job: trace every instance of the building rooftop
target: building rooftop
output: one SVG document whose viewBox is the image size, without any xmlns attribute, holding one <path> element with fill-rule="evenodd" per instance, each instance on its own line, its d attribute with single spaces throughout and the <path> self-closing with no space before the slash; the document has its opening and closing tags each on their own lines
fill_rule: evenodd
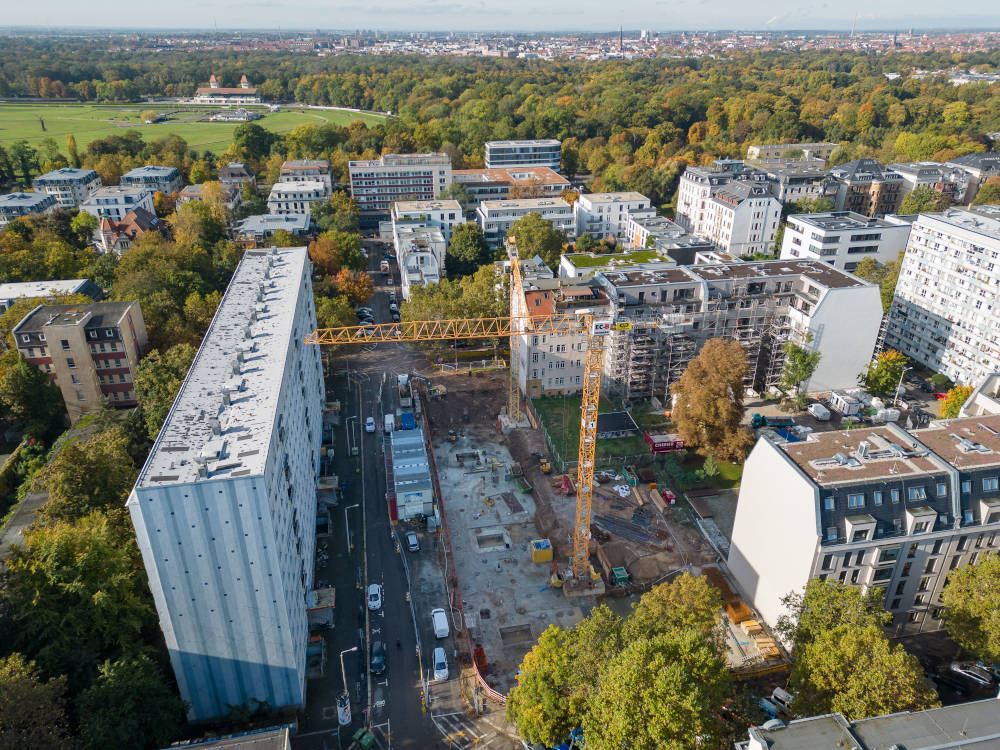
<svg viewBox="0 0 1000 750">
<path fill-rule="evenodd" d="M 569 186 L 569 181 L 564 177 L 548 167 L 540 166 L 525 166 L 523 167 L 507 167 L 476 169 L 454 170 L 453 175 L 454 181 L 465 184 L 490 183 L 503 183 L 515 186 L 549 185 L 553 184 Z"/>
<path fill-rule="evenodd" d="M 409 213 L 419 213 L 427 211 L 452 211 L 456 212 L 460 215 L 462 212 L 461 204 L 456 200 L 438 199 L 434 200 L 398 201 L 394 203 L 394 214 Z"/>
<path fill-rule="evenodd" d="M 64 183 L 68 181 L 88 181 L 98 177 L 94 169 L 66 167 L 51 171 L 39 176 L 34 179 L 34 184 L 44 184 L 48 182 L 59 183 Z"/>
<path fill-rule="evenodd" d="M 254 177 L 253 171 L 242 162 L 231 162 L 219 169 L 219 176 L 221 179 L 232 178 L 241 178 Z"/>
<path fill-rule="evenodd" d="M 304 214 L 281 215 L 277 214 L 262 214 L 248 217 L 236 223 L 236 232 L 242 234 L 250 234 L 269 233 L 282 229 L 293 233 L 306 231 L 309 227 L 310 217 Z"/>
<path fill-rule="evenodd" d="M 0 208 L 27 208 L 36 207 L 42 205 L 51 205 L 55 203 L 55 198 L 48 193 L 42 192 L 24 193 L 26 192 L 15 192 L 7 194 L 0 195 Z"/>
<path fill-rule="evenodd" d="M 870 218 L 854 212 L 847 211 L 789 215 L 789 221 L 795 221 L 818 229 L 825 232 L 846 231 L 867 228 L 889 228 L 901 225 L 883 220 L 885 219 Z"/>
<path fill-rule="evenodd" d="M 396 497 L 401 499 L 407 492 L 430 492 L 432 485 L 428 460 L 422 427 L 411 430 L 398 430 L 390 433 L 393 478 Z"/>
<path fill-rule="evenodd" d="M 499 140 L 486 142 L 486 147 L 508 147 L 549 146 L 561 146 L 561 141 L 557 139 L 526 139 L 524 140 Z"/>
<path fill-rule="evenodd" d="M 586 193 L 581 195 L 580 198 L 585 198 L 592 204 L 618 203 L 621 202 L 650 202 L 649 198 L 639 192 L 633 191 L 618 192 Z"/>
<path fill-rule="evenodd" d="M 373 160 L 359 160 L 349 162 L 349 167 L 369 167 L 392 166 L 427 165 L 450 165 L 450 158 L 446 153 L 440 152 L 435 153 L 413 154 L 384 154 L 381 158 Z"/>
<path fill-rule="evenodd" d="M 750 743 L 742 742 L 737 745 L 740 750 L 748 750 L 764 747 L 768 750 L 842 750 L 855 747 L 844 742 L 850 742 L 849 723 L 839 714 L 828 714 L 794 721 L 775 729 L 765 729 L 761 727 L 752 727 L 749 731 L 751 737 L 763 739 L 763 744 L 755 746 Z"/>
<path fill-rule="evenodd" d="M 810 260 L 772 260 L 716 264 L 709 264 L 690 267 L 691 272 L 705 281 L 725 279 L 744 279 L 804 276 L 814 282 L 828 288 L 844 288 L 869 285 L 868 283 L 844 271 L 836 269 L 828 264 Z"/>
<path fill-rule="evenodd" d="M 985 415 L 983 416 L 934 421 L 927 428 L 911 431 L 912 435 L 933 452 L 959 469 L 966 469 L 996 465 L 1000 464 L 1000 415 Z"/>
<path fill-rule="evenodd" d="M 985 167 L 991 171 L 1000 170 L 1000 153 L 994 152 L 980 152 L 957 157 L 950 160 L 946 163 L 972 168 L 981 169 Z"/>
<path fill-rule="evenodd" d="M 976 206 L 970 209 L 962 208 L 950 208 L 940 213 L 923 214 L 920 216 L 937 220 L 961 229 L 972 231 L 995 240 L 1000 240 L 1000 207 L 986 205 L 988 206 Z"/>
<path fill-rule="evenodd" d="M 44 297 L 56 294 L 70 294 L 86 290 L 95 285 L 88 279 L 74 279 L 70 280 L 59 280 L 0 283 L 0 301 L 24 298 Z"/>
<path fill-rule="evenodd" d="M 94 191 L 87 200 L 88 204 L 99 198 L 110 198 L 128 196 L 138 196 L 149 193 L 149 189 L 145 187 L 137 185 L 121 185 L 117 186 L 104 186 Z"/>
<path fill-rule="evenodd" d="M 439 227 L 433 227 L 415 226 L 404 223 L 396 227 L 395 232 L 403 249 L 427 249 L 431 243 L 445 243 L 444 236 Z"/>
<path fill-rule="evenodd" d="M 278 182 L 273 184 L 271 188 L 270 194 L 274 194 L 304 192 L 313 190 L 322 191 L 326 191 L 326 186 L 323 182 L 316 180 L 307 180 L 298 182 Z"/>
<path fill-rule="evenodd" d="M 847 482 L 942 473 L 944 469 L 926 447 L 915 441 L 900 428 L 888 424 L 861 429 L 813 433 L 804 441 L 784 444 L 780 447 L 799 468 L 818 484 L 825 485 Z"/>
<path fill-rule="evenodd" d="M 626 411 L 618 411 L 614 412 L 598 413 L 597 424 L 596 428 L 598 435 L 605 432 L 638 431 L 638 427 L 631 415 Z"/>
<path fill-rule="evenodd" d="M 695 283 L 699 281 L 686 267 L 669 267 L 660 269 L 639 271 L 627 271 L 611 270 L 603 271 L 598 274 L 605 279 L 614 287 L 645 286 L 657 284 L 678 283 Z"/>
<path fill-rule="evenodd" d="M 850 181 L 859 178 L 863 180 L 875 178 L 881 180 L 894 180 L 901 181 L 903 177 L 888 169 L 876 160 L 871 158 L 862 158 L 831 168 L 830 172 L 837 178 Z"/>
<path fill-rule="evenodd" d="M 322 159 L 303 159 L 301 160 L 287 160 L 281 166 L 281 170 L 302 170 L 329 169 L 330 165 L 328 160 Z"/>
<path fill-rule="evenodd" d="M 126 178 L 151 177 L 156 178 L 172 178 L 179 175 L 179 171 L 174 167 L 151 165 L 146 165 L 132 169 L 121 177 Z"/>
<path fill-rule="evenodd" d="M 45 326 L 50 325 L 66 326 L 83 324 L 85 328 L 96 328 L 109 325 L 117 325 L 130 306 L 136 303 L 133 301 L 121 301 L 117 302 L 97 302 L 90 304 L 72 304 L 40 305 L 24 317 L 11 332 L 43 331 Z"/>
<path fill-rule="evenodd" d="M 307 332 L 291 330 L 295 306 L 308 257 L 305 247 L 245 251 L 136 483 L 136 489 L 198 481 L 203 466 L 203 479 L 263 475 L 272 433 L 280 417 L 276 412 L 278 391 L 291 339 Z"/>
<path fill-rule="evenodd" d="M 549 197 L 545 198 L 504 199 L 500 200 L 484 200 L 479 205 L 487 211 L 495 211 L 507 209 L 553 209 L 560 208 L 568 210 L 572 207 L 562 198 L 556 197 Z"/>
<path fill-rule="evenodd" d="M 174 743 L 168 748 L 162 750 L 174 750 L 178 748 L 197 748 L 201 750 L 285 750 L 289 745 L 290 732 L 295 725 L 287 725 L 278 727 L 273 727 L 217 737 L 183 742 Z"/>
</svg>

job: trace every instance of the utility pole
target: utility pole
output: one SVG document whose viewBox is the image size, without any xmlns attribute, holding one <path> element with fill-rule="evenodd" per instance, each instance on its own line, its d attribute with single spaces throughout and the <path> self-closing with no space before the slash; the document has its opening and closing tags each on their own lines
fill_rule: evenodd
<svg viewBox="0 0 1000 750">
<path fill-rule="evenodd" d="M 347 686 L 345 665 L 344 664 L 344 654 L 358 651 L 358 645 L 351 648 L 341 651 L 339 656 L 342 676 L 343 692 L 337 699 L 338 721 L 341 726 L 349 726 L 352 720 L 350 706 L 350 697 Z"/>
</svg>

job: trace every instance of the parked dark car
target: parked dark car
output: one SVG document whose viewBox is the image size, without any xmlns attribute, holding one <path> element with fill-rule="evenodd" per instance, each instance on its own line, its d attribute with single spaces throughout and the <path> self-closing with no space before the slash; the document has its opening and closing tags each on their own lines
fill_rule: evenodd
<svg viewBox="0 0 1000 750">
<path fill-rule="evenodd" d="M 371 667 L 372 674 L 381 675 L 385 670 L 386 663 L 384 642 L 378 640 L 373 642 L 372 646 Z"/>
</svg>

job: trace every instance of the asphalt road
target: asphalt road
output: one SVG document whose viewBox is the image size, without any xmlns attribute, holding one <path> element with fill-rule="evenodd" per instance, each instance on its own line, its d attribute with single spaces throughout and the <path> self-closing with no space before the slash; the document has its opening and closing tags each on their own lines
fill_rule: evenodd
<svg viewBox="0 0 1000 750">
<path fill-rule="evenodd" d="M 294 744 L 296 750 L 347 748 L 354 730 L 366 724 L 368 710 L 381 747 L 413 750 L 434 746 L 442 740 L 428 713 L 423 712 L 414 623 L 405 595 L 407 584 L 386 507 L 382 424 L 384 413 L 394 410 L 394 383 L 388 380 L 384 395 L 381 389 L 383 374 L 393 368 L 406 373 L 403 363 L 417 358 L 412 350 L 404 344 L 378 344 L 333 360 L 327 383 L 328 392 L 341 400 L 341 426 L 335 429 L 335 467 L 346 488 L 337 507 L 332 512 L 332 530 L 326 541 L 329 559 L 318 567 L 316 579 L 336 586 L 335 628 L 327 634 L 327 669 L 324 678 L 309 681 L 306 715 Z M 378 289 L 371 303 L 377 322 L 389 321 L 386 277 L 376 273 L 382 253 L 373 251 L 378 246 L 365 242 Z M 340 666 L 340 652 L 354 648 L 358 650 L 344 654 L 344 668 L 351 700 L 353 725 L 338 730 L 335 702 L 343 687 Z M 382 675 L 370 675 L 370 647 L 378 639 L 386 644 L 386 670 Z M 383 585 L 382 606 L 378 611 L 367 610 L 364 591 L 370 582 Z M 370 415 L 376 423 L 376 433 L 364 432 L 364 421 Z M 358 456 L 351 456 L 351 445 L 359 447 Z M 348 549 L 348 535 L 354 548 Z"/>
</svg>

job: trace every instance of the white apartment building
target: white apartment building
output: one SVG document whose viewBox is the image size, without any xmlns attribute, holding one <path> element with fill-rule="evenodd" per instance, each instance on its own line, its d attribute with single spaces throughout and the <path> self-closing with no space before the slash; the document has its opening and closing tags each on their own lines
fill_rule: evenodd
<svg viewBox="0 0 1000 750">
<path fill-rule="evenodd" d="M 429 153 L 425 154 L 387 154 L 376 160 L 349 162 L 349 169 L 352 194 L 362 214 L 389 215 L 393 202 L 401 200 L 429 200 L 439 198 L 452 182 L 452 169 L 450 159 L 446 153 Z"/>
<path fill-rule="evenodd" d="M 332 194 L 332 180 L 329 160 L 309 160 L 288 160 L 282 164 L 279 174 L 279 182 L 288 183 L 322 182 L 325 186 L 326 198 Z"/>
<path fill-rule="evenodd" d="M 927 187 L 947 197 L 954 203 L 964 202 L 972 177 L 970 173 L 956 166 L 927 161 L 890 164 L 888 168 L 900 176 L 903 184 L 902 192 L 904 196 L 918 187 Z"/>
<path fill-rule="evenodd" d="M 131 187 L 144 187 L 152 193 L 161 192 L 168 195 L 180 190 L 183 184 L 181 173 L 174 167 L 169 167 L 153 165 L 147 165 L 131 170 L 121 176 L 120 185 Z"/>
<path fill-rule="evenodd" d="M 572 208 L 563 198 L 539 198 L 497 201 L 482 201 L 476 211 L 476 216 L 488 243 L 494 247 L 501 247 L 511 226 L 521 218 L 530 213 L 536 213 L 553 224 L 554 228 L 571 237 L 575 234 L 575 221 Z"/>
<path fill-rule="evenodd" d="M 824 197 L 834 199 L 836 194 L 836 184 L 829 178 L 827 170 L 820 166 L 784 165 L 762 167 L 777 198 L 784 204 L 806 200 L 816 200 Z"/>
<path fill-rule="evenodd" d="M 414 287 L 437 283 L 445 276 L 445 257 L 447 244 L 439 227 L 414 225 L 404 222 L 394 226 L 393 235 L 396 257 L 400 270 L 402 298 L 408 300 Z"/>
<path fill-rule="evenodd" d="M 181 697 L 190 704 L 188 720 L 201 721 L 226 717 L 230 706 L 262 701 L 277 709 L 304 705 L 308 632 L 306 600 L 313 587 L 317 479 L 319 475 L 324 389 L 319 347 L 303 344 L 304 335 L 317 327 L 306 247 L 247 250 L 236 270 L 127 503 Z"/>
<path fill-rule="evenodd" d="M 34 214 L 50 213 L 59 207 L 55 197 L 47 193 L 32 193 L 16 192 L 0 196 L 0 226 L 4 226 L 15 219 Z"/>
<path fill-rule="evenodd" d="M 713 193 L 716 189 L 736 180 L 751 180 L 766 181 L 766 175 L 762 172 L 746 166 L 741 160 L 716 160 L 712 167 L 688 167 L 682 175 L 679 182 L 676 215 L 675 220 L 683 229 L 705 237 L 705 227 L 710 221 L 708 209 Z"/>
<path fill-rule="evenodd" d="M 769 184 L 755 181 L 734 181 L 712 190 L 712 197 L 706 202 L 705 219 L 701 231 L 696 233 L 711 241 L 715 247 L 735 256 L 771 252 L 774 244 L 782 210 L 781 202 L 774 195 Z"/>
<path fill-rule="evenodd" d="M 400 224 L 404 223 L 414 226 L 436 227 L 440 230 L 446 244 L 450 243 L 454 228 L 465 221 L 461 205 L 457 200 L 433 200 L 431 201 L 398 201 L 393 204 L 392 213 L 392 222 L 394 227 Z"/>
<path fill-rule="evenodd" d="M 527 167 L 536 166 L 547 167 L 555 171 L 560 170 L 561 158 L 561 141 L 557 139 L 536 139 L 534 140 L 513 140 L 489 141 L 485 143 L 485 165 L 487 169 L 514 167 Z"/>
<path fill-rule="evenodd" d="M 975 562 L 983 554 L 1000 550 L 1000 414 L 934 422 L 926 429 L 907 431 L 895 424 L 845 431 L 811 433 L 805 441 L 791 443 L 764 438 L 758 440 L 745 464 L 728 558 L 729 567 L 747 599 L 772 628 L 786 611 L 780 600 L 788 594 L 800 592 L 811 578 L 833 579 L 868 590 L 882 589 L 886 608 L 894 617 L 889 629 L 895 635 L 942 629 L 940 596 L 950 570 Z"/>
<path fill-rule="evenodd" d="M 785 259 L 807 259 L 823 261 L 851 273 L 862 259 L 870 257 L 882 264 L 897 261 L 904 250 L 910 233 L 910 223 L 894 217 L 883 219 L 874 219 L 852 212 L 831 212 L 788 216 L 780 256 Z"/>
<path fill-rule="evenodd" d="M 834 151 L 838 148 L 838 144 L 827 142 L 819 143 L 801 143 L 769 144 L 765 145 L 755 144 L 747 146 L 747 159 L 751 160 L 800 159 L 817 159 L 828 160 Z M 788 154 L 800 152 L 793 156 Z"/>
<path fill-rule="evenodd" d="M 656 211 L 647 197 L 637 192 L 629 192 L 581 194 L 573 205 L 576 235 L 588 233 L 597 240 L 612 237 L 619 241 L 627 238 L 630 221 L 655 218 Z"/>
<path fill-rule="evenodd" d="M 80 205 L 80 210 L 89 213 L 99 219 L 108 219 L 115 222 L 121 222 L 130 211 L 140 208 L 155 216 L 155 209 L 153 201 L 153 194 L 149 189 L 142 187 L 118 186 L 107 186 L 96 189 L 85 202 Z"/>
<path fill-rule="evenodd" d="M 102 186 L 102 180 L 94 169 L 78 169 L 67 167 L 48 172 L 34 179 L 33 186 L 35 191 L 47 193 L 55 197 L 59 207 L 69 209 L 79 207 L 98 188 Z"/>
<path fill-rule="evenodd" d="M 310 215 L 310 202 L 326 200 L 329 196 L 326 185 L 319 181 L 310 181 L 308 182 L 281 182 L 273 184 L 267 201 L 268 213 L 274 215 L 299 214 Z"/>
<path fill-rule="evenodd" d="M 955 382 L 975 386 L 986 377 L 1000 369 L 1000 302 L 997 291 L 1000 281 L 1000 206 L 979 206 L 972 209 L 953 208 L 941 213 L 922 214 L 914 221 L 904 255 L 890 313 L 885 343 L 934 371 L 941 372 Z"/>
<path fill-rule="evenodd" d="M 1000 152 L 983 152 L 970 154 L 958 157 L 947 162 L 945 166 L 953 166 L 963 170 L 970 175 L 964 198 L 956 196 L 956 202 L 966 204 L 973 203 L 981 185 L 985 183 L 990 177 L 1000 176 Z"/>
</svg>

